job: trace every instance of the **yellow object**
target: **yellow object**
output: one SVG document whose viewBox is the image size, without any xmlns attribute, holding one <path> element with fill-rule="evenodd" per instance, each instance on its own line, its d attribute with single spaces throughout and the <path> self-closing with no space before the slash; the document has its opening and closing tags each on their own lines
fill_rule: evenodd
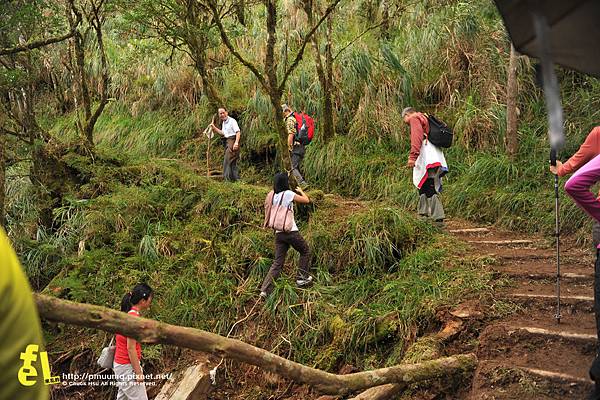
<svg viewBox="0 0 600 400">
<path fill-rule="evenodd" d="M 39 351 L 33 350 L 43 350 L 43 340 L 41 326 L 33 298 L 30 286 L 26 277 L 3 229 L 0 227 L 0 400 L 48 400 L 48 386 L 44 383 L 44 379 Z M 24 379 L 25 385 L 19 381 Z"/>
</svg>

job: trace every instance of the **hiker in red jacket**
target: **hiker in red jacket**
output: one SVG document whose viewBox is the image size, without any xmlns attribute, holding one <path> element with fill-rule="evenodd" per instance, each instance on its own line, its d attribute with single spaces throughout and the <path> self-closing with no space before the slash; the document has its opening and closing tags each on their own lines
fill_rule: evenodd
<svg viewBox="0 0 600 400">
<path fill-rule="evenodd" d="M 427 135 L 429 131 L 429 123 L 427 117 L 410 106 L 402 110 L 402 117 L 405 123 L 410 126 L 410 136 L 411 146 L 407 164 L 407 167 L 413 168 L 413 183 L 419 191 L 419 195 L 418 212 L 421 217 L 430 218 L 439 226 L 443 226 L 443 221 L 445 217 L 443 206 L 438 196 L 441 191 L 442 185 L 442 178 L 448 171 L 447 164 L 443 152 L 427 140 Z"/>
</svg>

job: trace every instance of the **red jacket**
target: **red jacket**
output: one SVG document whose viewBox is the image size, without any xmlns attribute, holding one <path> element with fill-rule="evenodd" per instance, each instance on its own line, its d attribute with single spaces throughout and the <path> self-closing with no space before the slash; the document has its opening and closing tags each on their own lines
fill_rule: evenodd
<svg viewBox="0 0 600 400">
<path fill-rule="evenodd" d="M 409 119 L 410 131 L 411 145 L 409 157 L 409 161 L 416 161 L 420 153 L 420 150 L 424 139 L 429 132 L 429 123 L 425 115 L 421 113 L 416 113 Z"/>
<path fill-rule="evenodd" d="M 595 126 L 588 135 L 583 143 L 578 150 L 572 157 L 557 169 L 557 173 L 560 177 L 575 172 L 594 157 L 600 154 L 600 126 Z"/>
</svg>

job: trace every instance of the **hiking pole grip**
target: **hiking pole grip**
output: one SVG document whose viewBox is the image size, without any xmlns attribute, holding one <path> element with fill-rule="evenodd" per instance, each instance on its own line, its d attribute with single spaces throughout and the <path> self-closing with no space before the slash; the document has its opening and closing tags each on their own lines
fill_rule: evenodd
<svg viewBox="0 0 600 400">
<path fill-rule="evenodd" d="M 557 153 L 555 148 L 551 148 L 550 153 L 550 163 L 552 166 L 556 166 L 557 164 Z"/>
</svg>

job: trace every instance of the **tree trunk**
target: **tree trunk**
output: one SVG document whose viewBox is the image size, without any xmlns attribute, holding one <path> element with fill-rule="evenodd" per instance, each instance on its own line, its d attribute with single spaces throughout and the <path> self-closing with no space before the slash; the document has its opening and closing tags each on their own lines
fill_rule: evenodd
<svg viewBox="0 0 600 400">
<path fill-rule="evenodd" d="M 86 119 L 86 123 L 84 133 L 89 149 L 93 149 L 94 145 L 93 134 L 95 125 L 98 119 L 104 110 L 105 107 L 108 103 L 109 68 L 104 46 L 102 27 L 103 22 L 100 13 L 102 12 L 92 0 L 91 5 L 92 9 L 91 12 L 90 23 L 93 27 L 96 36 L 101 62 L 101 67 L 102 71 L 101 76 L 102 79 L 101 84 L 100 103 L 92 115 L 91 110 L 91 105 L 89 105 L 90 109 L 90 116 Z"/>
<path fill-rule="evenodd" d="M 289 173 L 292 169 L 290 152 L 288 148 L 288 133 L 282 116 L 281 103 L 282 94 L 275 89 L 269 93 L 273 112 L 273 122 L 279 137 L 278 146 L 278 153 L 280 154 L 281 166 L 288 172 L 290 181 L 290 187 L 294 188 L 298 185 L 293 174 Z"/>
<path fill-rule="evenodd" d="M 213 111 L 214 113 L 220 107 L 225 105 L 212 84 L 206 67 L 206 48 L 202 48 L 196 40 L 189 42 L 191 51 L 194 56 L 194 64 L 197 71 L 200 76 L 204 92 L 207 97 Z"/>
<path fill-rule="evenodd" d="M 335 136 L 333 118 L 333 105 L 331 89 L 333 76 L 332 71 L 331 40 L 332 24 L 332 19 L 330 15 L 328 18 L 325 58 L 325 69 L 323 64 L 318 37 L 317 33 L 313 34 L 312 43 L 315 54 L 316 68 L 317 74 L 322 90 L 322 96 L 321 100 L 322 108 L 322 113 L 321 117 L 322 123 L 322 132 L 321 136 L 326 143 L 328 141 Z M 303 2 L 309 25 L 314 26 L 313 4 L 311 0 Z"/>
<path fill-rule="evenodd" d="M 460 319 L 453 318 L 447 320 L 442 330 L 432 335 L 423 337 L 419 339 L 408 348 L 405 354 L 404 362 L 406 362 L 406 356 L 411 353 L 418 355 L 416 361 L 423 362 L 438 357 L 442 352 L 443 345 L 449 340 L 454 337 L 464 329 L 464 325 Z M 394 398 L 403 391 L 403 386 L 396 384 L 387 384 L 380 386 L 371 388 L 350 399 L 351 400 L 384 400 Z M 416 358 L 413 356 L 408 357 L 414 362 Z M 428 350 L 423 352 L 424 348 L 423 342 Z"/>
<path fill-rule="evenodd" d="M 327 142 L 335 136 L 334 117 L 333 101 L 332 97 L 333 83 L 333 67 L 332 44 L 333 20 L 333 16 L 329 14 L 327 24 L 326 48 L 325 51 L 326 81 L 327 85 L 324 89 L 323 114 L 324 121 L 323 124 L 324 129 L 323 136 L 324 141 Z"/>
<path fill-rule="evenodd" d="M 52 170 L 56 166 L 49 162 L 45 148 L 49 139 L 47 133 L 41 129 L 36 119 L 34 109 L 33 94 L 34 88 L 30 86 L 22 87 L 20 93 L 17 99 L 21 98 L 20 105 L 22 109 L 19 122 L 25 135 L 27 135 L 31 144 L 31 153 L 32 161 L 30 169 L 30 178 L 33 185 L 36 198 L 36 207 L 39 213 L 39 224 L 48 229 L 52 229 L 53 219 L 53 208 L 56 202 L 53 198 L 53 192 L 47 187 L 48 175 Z M 26 69 L 30 74 L 30 65 L 28 61 L 25 64 Z"/>
<path fill-rule="evenodd" d="M 388 40 L 390 36 L 389 32 L 390 26 L 389 20 L 390 22 L 389 13 L 389 0 L 382 0 L 381 4 L 382 14 L 382 19 L 380 32 L 382 40 Z"/>
<path fill-rule="evenodd" d="M 517 53 L 513 45 L 511 44 L 508 72 L 507 89 L 507 118 L 506 141 L 508 155 L 512 158 L 514 158 L 518 151 L 517 122 L 517 100 L 518 92 L 516 72 L 517 68 Z"/>
<path fill-rule="evenodd" d="M 101 62 L 101 85 L 100 102 L 97 108 L 92 112 L 92 102 L 90 92 L 88 85 L 88 77 L 85 70 L 85 57 L 84 38 L 78 30 L 72 39 L 75 62 L 77 89 L 78 93 L 74 96 L 78 118 L 76 123 L 80 133 L 83 137 L 89 149 L 93 149 L 94 145 L 93 136 L 94 127 L 108 102 L 108 91 L 109 79 L 108 63 L 105 51 L 102 30 L 103 19 L 100 14 L 102 5 L 97 5 L 92 1 L 90 4 L 90 9 L 85 14 L 96 36 Z M 79 22 L 82 12 L 76 6 L 73 0 L 69 0 L 70 10 L 66 13 L 72 30 L 76 30 L 76 25 L 72 18 L 74 14 Z M 79 104 L 83 109 L 83 119 L 81 118 L 79 109 L 77 109 Z M 80 102 L 77 102 L 77 96 L 80 96 Z"/>
<path fill-rule="evenodd" d="M 236 4 L 235 9 L 235 13 L 238 20 L 241 25 L 245 26 L 246 24 L 246 17 L 245 19 L 246 13 L 246 7 L 245 0 L 239 0 Z"/>
<path fill-rule="evenodd" d="M 324 393 L 340 395 L 344 395 L 375 386 L 396 383 L 406 387 L 410 384 L 432 379 L 446 379 L 454 375 L 473 371 L 477 362 L 475 354 L 458 355 L 417 364 L 403 365 L 344 375 L 337 375 L 302 365 L 246 343 L 197 329 L 166 324 L 153 320 L 132 316 L 122 312 L 88 304 L 80 304 L 43 295 L 36 294 L 35 298 L 40 316 L 50 321 L 60 322 L 117 333 L 134 338 L 143 343 L 155 344 L 160 343 L 182 347 L 213 354 L 219 357 L 232 359 L 257 366 L 262 369 L 284 376 L 298 383 L 307 384 Z"/>
<path fill-rule="evenodd" d="M 198 5 L 193 2 L 189 2 L 185 12 L 185 28 L 184 40 L 189 50 L 196 69 L 201 79 L 203 92 L 207 97 L 213 112 L 217 112 L 217 108 L 225 106 L 225 105 L 211 82 L 207 66 L 207 50 L 209 46 L 209 38 L 205 35 L 198 35 L 197 31 L 203 31 L 205 26 L 211 25 L 206 21 L 210 18 L 204 12 L 198 9 Z M 238 6 L 243 8 L 243 4 Z"/>
</svg>

